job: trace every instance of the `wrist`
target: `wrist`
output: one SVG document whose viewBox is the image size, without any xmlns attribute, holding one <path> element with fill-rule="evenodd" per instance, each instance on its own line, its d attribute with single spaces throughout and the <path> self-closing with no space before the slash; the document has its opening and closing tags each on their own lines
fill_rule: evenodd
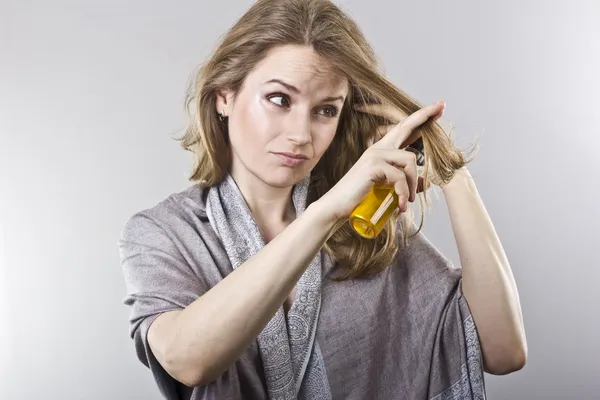
<svg viewBox="0 0 600 400">
<path fill-rule="evenodd" d="M 317 226 L 321 227 L 327 231 L 329 235 L 333 234 L 345 220 L 336 215 L 326 201 L 325 198 L 317 200 L 309 205 L 303 215 L 304 216 L 312 220 Z"/>
<path fill-rule="evenodd" d="M 442 191 L 445 193 L 457 190 L 462 190 L 466 188 L 470 188 L 474 186 L 474 182 L 472 177 L 469 171 L 465 166 L 456 171 L 452 179 L 446 184 L 441 186 Z"/>
</svg>

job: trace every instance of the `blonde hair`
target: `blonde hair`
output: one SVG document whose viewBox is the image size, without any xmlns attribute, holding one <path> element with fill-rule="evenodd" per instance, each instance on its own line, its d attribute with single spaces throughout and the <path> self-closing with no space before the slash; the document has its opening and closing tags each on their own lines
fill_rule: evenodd
<svg viewBox="0 0 600 400">
<path fill-rule="evenodd" d="M 387 80 L 379 70 L 377 57 L 355 22 L 329 0 L 257 0 L 224 36 L 212 55 L 200 68 L 189 87 L 185 104 L 190 120 L 181 139 L 181 146 L 195 154 L 195 164 L 190 180 L 207 187 L 217 184 L 227 175 L 231 159 L 226 125 L 219 121 L 216 106 L 217 91 L 225 88 L 237 93 L 243 85 L 245 78 L 273 47 L 285 45 L 310 45 L 315 52 L 330 62 L 333 68 L 349 80 L 349 92 L 341 112 L 336 134 L 330 146 L 311 173 L 309 203 L 318 199 L 337 183 L 359 158 L 373 140 L 377 126 L 391 123 L 383 118 L 355 111 L 352 105 L 367 103 L 389 104 L 409 115 L 423 107 Z M 392 218 L 378 237 L 370 240 L 359 237 L 347 223 L 341 226 L 326 243 L 325 248 L 341 266 L 341 274 L 334 279 L 352 279 L 380 272 L 391 264 L 400 246 L 398 232 L 403 231 L 404 244 L 409 233 L 409 223 L 401 218 Z M 453 145 L 451 137 L 435 122 L 429 121 L 421 127 L 425 156 L 424 180 L 426 188 L 432 173 L 436 184 L 448 183 L 456 171 L 468 163 L 464 154 Z M 420 202 L 430 205 L 424 191 Z"/>
</svg>

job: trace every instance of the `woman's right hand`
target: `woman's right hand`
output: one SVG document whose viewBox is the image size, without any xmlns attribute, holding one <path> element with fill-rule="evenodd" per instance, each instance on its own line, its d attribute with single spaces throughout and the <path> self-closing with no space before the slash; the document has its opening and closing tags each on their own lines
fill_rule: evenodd
<svg viewBox="0 0 600 400">
<path fill-rule="evenodd" d="M 401 212 L 406 211 L 408 201 L 412 202 L 416 199 L 418 180 L 416 158 L 415 153 L 399 148 L 410 138 L 417 140 L 413 136 L 413 131 L 431 118 L 437 119 L 441 117 L 446 103 L 440 102 L 424 107 L 398 122 L 379 140 L 368 148 L 343 178 L 324 195 L 318 201 L 333 220 L 338 221 L 346 220 L 375 184 L 383 184 L 394 187 L 399 199 L 399 208 Z M 398 121 L 399 110 L 393 110 L 381 105 L 369 105 L 363 109 L 366 113 L 368 108 L 372 109 L 374 114 L 385 117 L 391 121 Z"/>
</svg>

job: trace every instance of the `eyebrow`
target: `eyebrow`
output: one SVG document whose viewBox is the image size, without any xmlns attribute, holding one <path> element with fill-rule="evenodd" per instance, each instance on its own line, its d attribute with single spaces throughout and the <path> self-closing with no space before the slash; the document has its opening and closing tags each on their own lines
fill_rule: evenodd
<svg viewBox="0 0 600 400">
<path fill-rule="evenodd" d="M 300 90 L 294 86 L 279 79 L 272 79 L 264 83 L 277 83 L 285 87 L 292 92 L 297 94 L 301 94 Z M 344 97 L 342 96 L 331 96 L 323 99 L 321 100 L 324 102 L 331 102 L 339 100 L 339 101 L 344 102 Z"/>
</svg>

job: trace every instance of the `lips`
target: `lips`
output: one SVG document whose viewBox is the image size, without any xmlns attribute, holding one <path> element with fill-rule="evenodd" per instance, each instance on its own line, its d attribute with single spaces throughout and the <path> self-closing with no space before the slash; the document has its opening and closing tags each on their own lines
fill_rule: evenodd
<svg viewBox="0 0 600 400">
<path fill-rule="evenodd" d="M 276 154 L 285 156 L 290 158 L 306 160 L 308 159 L 308 157 L 304 155 L 299 153 L 294 153 L 282 152 L 280 153 L 276 153 Z"/>
<path fill-rule="evenodd" d="M 309 159 L 308 157 L 302 154 L 292 153 L 287 153 L 273 153 L 278 157 L 282 164 L 286 166 L 293 167 L 300 165 Z"/>
</svg>

